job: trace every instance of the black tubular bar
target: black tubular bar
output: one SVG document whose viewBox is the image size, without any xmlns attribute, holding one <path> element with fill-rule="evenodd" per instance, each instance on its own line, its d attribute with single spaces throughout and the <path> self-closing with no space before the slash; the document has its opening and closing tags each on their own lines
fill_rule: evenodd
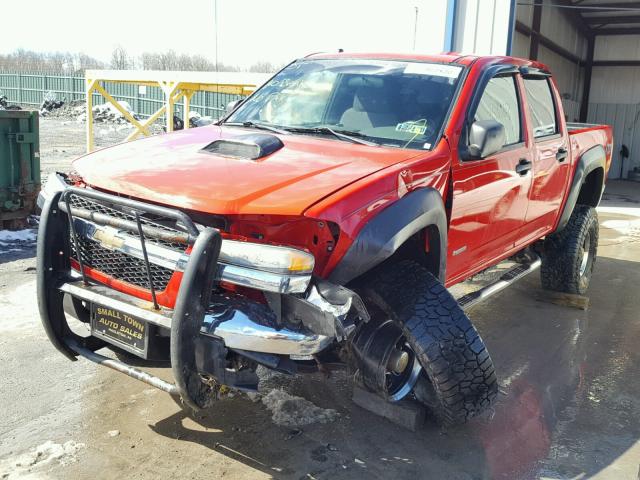
<svg viewBox="0 0 640 480">
<path fill-rule="evenodd" d="M 64 202 L 60 202 L 59 208 L 65 212 L 71 210 L 73 216 L 99 224 L 138 233 L 138 228 L 136 222 L 115 217 L 110 216 L 99 212 L 93 212 L 86 209 L 74 207 L 70 207 Z M 190 245 L 194 243 L 195 239 L 191 234 L 178 231 L 174 232 L 143 224 L 142 227 L 147 236 L 169 242 L 181 243 Z"/>
<path fill-rule="evenodd" d="M 191 218 L 185 213 L 179 210 L 141 202 L 122 197 L 117 196 L 86 188 L 82 188 L 70 186 L 64 190 L 70 192 L 80 197 L 84 197 L 129 208 L 135 210 L 153 214 L 173 219 L 182 224 L 193 238 L 193 241 L 198 236 L 199 232 Z"/>
<path fill-rule="evenodd" d="M 84 265 L 82 258 L 82 253 L 80 249 L 75 226 L 74 220 L 71 212 L 71 208 L 68 208 L 66 212 L 68 217 L 71 233 L 73 243 L 77 256 L 77 260 L 79 264 L 81 276 L 85 285 L 88 285 L 88 283 L 85 272 Z M 61 196 L 61 201 L 66 203 L 69 195 L 69 191 L 65 190 Z"/>
<path fill-rule="evenodd" d="M 135 210 L 135 216 L 137 224 L 141 245 L 147 276 L 148 281 L 154 307 L 155 310 L 160 310 L 159 306 L 157 302 L 156 294 L 150 267 L 146 246 L 146 242 L 140 219 L 139 213 Z"/>
<path fill-rule="evenodd" d="M 67 346 L 85 358 L 93 362 L 125 374 L 135 379 L 166 392 L 174 396 L 180 396 L 180 391 L 175 385 L 165 381 L 155 376 L 145 372 L 114 359 L 101 355 L 81 346 L 78 342 L 69 338 L 66 342 Z"/>
</svg>

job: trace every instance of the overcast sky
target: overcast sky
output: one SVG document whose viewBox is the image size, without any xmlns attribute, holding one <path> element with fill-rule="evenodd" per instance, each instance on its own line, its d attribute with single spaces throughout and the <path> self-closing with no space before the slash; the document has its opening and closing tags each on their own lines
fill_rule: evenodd
<svg viewBox="0 0 640 480">
<path fill-rule="evenodd" d="M 446 0 L 326 0 L 320 1 L 298 0 L 217 0 L 218 23 L 218 61 L 231 65 L 248 66 L 260 60 L 280 64 L 315 51 L 332 51 L 342 47 L 347 51 L 409 52 L 413 50 L 415 7 L 419 7 L 416 50 L 425 53 L 439 53 L 443 47 Z M 18 2 L 3 2 L 3 17 L 11 19 L 0 26 L 0 50 L 4 53 L 20 48 L 42 51 L 60 51 L 83 52 L 108 62 L 114 46 L 121 45 L 130 53 L 136 56 L 145 51 L 163 51 L 172 49 L 180 53 L 201 54 L 215 61 L 216 44 L 214 0 L 109 0 L 103 3 L 84 0 L 31 0 Z"/>
</svg>

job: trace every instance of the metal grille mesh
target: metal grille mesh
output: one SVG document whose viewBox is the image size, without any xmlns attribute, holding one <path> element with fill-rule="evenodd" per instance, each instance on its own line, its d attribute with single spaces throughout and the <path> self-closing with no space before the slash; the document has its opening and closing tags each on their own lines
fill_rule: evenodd
<svg viewBox="0 0 640 480">
<path fill-rule="evenodd" d="M 95 242 L 78 237 L 78 242 L 82 257 L 83 264 L 119 280 L 148 289 L 150 289 L 144 261 L 117 251 L 112 251 L 103 247 Z M 150 264 L 151 275 L 155 289 L 159 291 L 165 290 L 173 272 L 172 270 L 152 264 Z M 71 245 L 71 256 L 77 260 L 78 257 L 72 242 Z"/>
<path fill-rule="evenodd" d="M 69 197 L 69 201 L 72 207 L 76 208 L 80 208 L 94 212 L 101 213 L 112 217 L 136 222 L 136 219 L 134 215 L 118 210 L 94 200 L 71 194 Z M 182 232 L 182 230 L 165 225 L 159 221 L 155 221 L 145 216 L 141 216 L 140 219 L 142 224 L 165 230 L 168 232 Z M 185 250 L 185 245 L 175 242 L 170 242 L 155 238 L 149 238 L 145 236 L 146 241 L 178 250 Z M 128 232 L 129 235 L 138 236 L 136 232 Z"/>
<path fill-rule="evenodd" d="M 108 249 L 96 242 L 78 235 L 77 240 L 83 264 L 114 278 L 143 288 L 150 289 L 144 260 L 120 252 Z M 103 204 L 99 202 L 76 195 L 70 195 L 68 200 L 72 207 L 80 208 L 126 220 L 135 221 L 135 216 Z M 173 270 L 150 263 L 150 268 L 154 289 L 158 291 L 164 291 L 173 274 Z M 145 241 L 184 252 L 185 245 L 145 236 Z M 145 217 L 141 217 L 141 223 L 172 232 L 179 230 Z M 78 256 L 71 236 L 71 257 L 78 260 Z M 134 232 L 126 232 L 130 235 L 139 236 Z"/>
</svg>

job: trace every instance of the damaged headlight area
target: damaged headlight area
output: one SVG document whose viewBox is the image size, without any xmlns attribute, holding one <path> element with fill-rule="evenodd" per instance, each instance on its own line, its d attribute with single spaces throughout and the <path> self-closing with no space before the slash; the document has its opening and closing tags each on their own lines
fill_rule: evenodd
<svg viewBox="0 0 640 480">
<path fill-rule="evenodd" d="M 224 239 L 222 243 L 219 259 L 218 280 L 261 290 L 280 293 L 300 293 L 306 290 L 310 282 L 315 262 L 312 254 L 298 249 Z"/>
</svg>

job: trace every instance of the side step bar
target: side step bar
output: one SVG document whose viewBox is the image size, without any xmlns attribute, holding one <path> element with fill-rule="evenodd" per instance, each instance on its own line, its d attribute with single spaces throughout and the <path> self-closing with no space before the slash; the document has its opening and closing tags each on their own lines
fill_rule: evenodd
<svg viewBox="0 0 640 480">
<path fill-rule="evenodd" d="M 501 291 L 512 284 L 538 269 L 541 265 L 541 258 L 532 254 L 530 260 L 525 263 L 519 264 L 504 274 L 496 281 L 476 291 L 466 294 L 458 299 L 459 305 L 465 310 L 470 308 L 482 301 Z"/>
</svg>

